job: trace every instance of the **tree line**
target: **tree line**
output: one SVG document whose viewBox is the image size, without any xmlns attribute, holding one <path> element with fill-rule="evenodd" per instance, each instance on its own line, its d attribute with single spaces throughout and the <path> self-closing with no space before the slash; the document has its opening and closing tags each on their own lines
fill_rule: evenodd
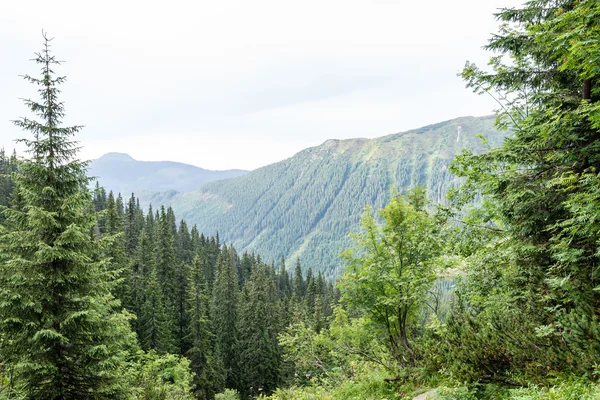
<svg viewBox="0 0 600 400">
<path fill-rule="evenodd" d="M 133 193 L 126 203 L 119 193 L 116 198 L 97 184 L 93 198 L 94 210 L 102 214 L 93 233 L 99 237 L 114 237 L 108 252 L 110 268 L 115 274 L 118 283 L 114 292 L 124 308 L 136 316 L 132 323 L 142 349 L 185 356 L 190 360 L 196 391 L 201 398 L 210 398 L 226 388 L 235 389 L 244 395 L 270 393 L 287 378 L 277 335 L 292 321 L 303 320 L 319 331 L 324 326 L 337 297 L 333 284 L 320 273 L 314 274 L 310 268 L 303 274 L 300 261 L 296 262 L 293 272 L 289 273 L 282 256 L 278 265 L 265 263 L 258 254 L 244 252 L 240 257 L 234 247 L 220 243 L 219 236 L 205 237 L 194 225 L 190 230 L 184 219 L 177 223 L 172 209 L 162 206 L 154 212 L 151 205 L 145 214 Z"/>
</svg>

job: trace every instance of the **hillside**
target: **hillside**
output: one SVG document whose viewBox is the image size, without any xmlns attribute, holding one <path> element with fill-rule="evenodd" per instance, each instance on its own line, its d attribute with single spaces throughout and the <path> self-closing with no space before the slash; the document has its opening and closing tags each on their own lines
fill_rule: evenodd
<svg viewBox="0 0 600 400">
<path fill-rule="evenodd" d="M 109 153 L 91 162 L 88 173 L 92 176 L 97 177 L 101 185 L 107 189 L 116 192 L 121 192 L 124 196 L 132 192 L 141 193 L 147 191 L 158 191 L 175 190 L 180 192 L 197 191 L 203 184 L 214 181 L 244 175 L 249 171 L 239 170 L 213 171 L 182 163 L 166 161 L 156 162 L 135 160 L 127 154 L 119 153 Z"/>
<path fill-rule="evenodd" d="M 241 177 L 206 184 L 198 191 L 186 193 L 168 192 L 159 193 L 144 199 L 144 203 L 172 205 L 178 216 L 196 224 L 203 233 L 212 234 L 218 231 L 223 241 L 232 242 L 240 249 L 256 250 L 268 260 L 276 260 L 283 255 L 292 263 L 299 256 L 304 267 L 325 271 L 330 276 L 337 276 L 342 266 L 337 254 L 351 244 L 348 233 L 357 230 L 364 207 L 370 205 L 378 209 L 385 205 L 390 195 L 390 187 L 401 189 L 414 185 L 426 186 L 430 198 L 436 202 L 444 202 L 448 189 L 457 185 L 458 181 L 447 169 L 454 155 L 467 147 L 481 152 L 482 146 L 478 134 L 485 135 L 493 146 L 499 144 L 505 135 L 494 128 L 494 117 L 464 117 L 406 132 L 373 139 L 330 140 L 319 146 L 306 149 L 288 159 L 253 171 Z"/>
</svg>

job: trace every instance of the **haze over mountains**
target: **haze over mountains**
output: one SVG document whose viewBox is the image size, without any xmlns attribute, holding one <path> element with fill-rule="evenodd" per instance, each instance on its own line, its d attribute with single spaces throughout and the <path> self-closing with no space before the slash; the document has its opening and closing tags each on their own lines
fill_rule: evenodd
<svg viewBox="0 0 600 400">
<path fill-rule="evenodd" d="M 340 252 L 353 244 L 347 233 L 360 230 L 360 218 L 366 205 L 379 209 L 390 199 L 392 186 L 402 191 L 416 185 L 427 188 L 429 199 L 443 204 L 449 189 L 458 185 L 458 179 L 449 172 L 448 166 L 455 155 L 468 148 L 478 152 L 484 149 L 479 133 L 487 138 L 489 146 L 499 145 L 506 134 L 494 128 L 495 117 L 464 117 L 405 132 L 372 139 L 329 140 L 318 146 L 306 149 L 287 159 L 247 173 L 243 171 L 222 171 L 238 177 L 209 182 L 194 190 L 186 190 L 194 185 L 177 180 L 169 186 L 168 174 L 159 174 L 156 178 L 149 172 L 145 174 L 136 173 L 136 178 L 128 177 L 125 168 L 129 165 L 123 156 L 118 156 L 114 167 L 110 157 L 101 159 L 104 170 L 118 172 L 111 176 L 113 186 L 106 185 L 103 176 L 99 182 L 109 188 L 119 187 L 123 193 L 131 192 L 130 182 L 144 182 L 146 188 L 160 188 L 169 190 L 150 192 L 136 191 L 144 207 L 151 203 L 155 206 L 162 204 L 172 206 L 178 218 L 184 219 L 206 234 L 219 233 L 222 241 L 232 243 L 241 251 L 258 251 L 267 261 L 276 261 L 283 255 L 291 266 L 299 257 L 303 266 L 323 271 L 330 277 L 337 276 L 343 267 L 339 257 Z M 92 174 L 102 176 L 97 165 Z"/>
<path fill-rule="evenodd" d="M 183 192 L 198 190 L 203 184 L 217 180 L 244 175 L 249 171 L 235 170 L 215 171 L 203 169 L 192 165 L 177 162 L 167 161 L 154 162 L 150 161 L 137 161 L 127 154 L 119 153 L 108 153 L 98 159 L 92 161 L 88 171 L 89 175 L 97 177 L 102 186 L 116 193 L 119 192 L 125 195 L 135 192 L 136 194 L 148 191 L 160 191 L 173 190 Z"/>
</svg>

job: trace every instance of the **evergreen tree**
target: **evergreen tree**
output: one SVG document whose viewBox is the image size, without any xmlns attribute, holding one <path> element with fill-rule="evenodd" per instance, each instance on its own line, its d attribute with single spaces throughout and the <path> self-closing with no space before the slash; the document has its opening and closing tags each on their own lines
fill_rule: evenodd
<svg viewBox="0 0 600 400">
<path fill-rule="evenodd" d="M 245 281 L 250 277 L 253 266 L 256 262 L 254 255 L 250 255 L 245 251 L 239 264 L 239 269 L 238 273 L 240 290 L 243 286 Z"/>
<path fill-rule="evenodd" d="M 187 309 L 188 286 L 188 272 L 189 266 L 181 261 L 178 261 L 176 265 L 175 275 L 173 278 L 175 281 L 175 313 L 176 311 L 175 322 L 177 325 L 177 336 L 180 349 L 179 348 L 180 354 L 184 354 L 188 351 L 184 340 L 187 335 L 189 325 Z"/>
<path fill-rule="evenodd" d="M 153 251 L 154 247 L 154 243 L 148 233 L 148 229 L 144 227 L 141 233 L 131 267 L 131 301 L 132 311 L 137 315 L 136 330 L 138 337 L 142 338 L 141 326 L 147 317 L 144 313 L 147 310 L 143 307 L 148 299 L 149 289 L 148 285 L 152 274 L 155 269 L 154 255 Z"/>
<path fill-rule="evenodd" d="M 156 264 L 158 281 L 162 289 L 167 302 L 171 304 L 173 309 L 176 302 L 175 287 L 175 283 L 174 279 L 175 275 L 177 259 L 176 260 L 175 240 L 164 206 L 161 206 L 159 217 L 156 224 L 157 231 L 156 242 Z"/>
<path fill-rule="evenodd" d="M 113 293 L 121 302 L 125 306 L 131 309 L 130 300 L 130 289 L 131 279 L 130 272 L 127 268 L 127 263 L 124 239 L 122 230 L 123 224 L 122 220 L 117 210 L 117 204 L 111 190 L 108 196 L 105 217 L 105 233 L 111 238 L 111 242 L 107 250 L 107 255 L 110 259 L 110 270 L 114 275 L 116 284 Z"/>
<path fill-rule="evenodd" d="M 165 307 L 162 293 L 156 271 L 152 271 L 146 285 L 146 292 L 144 298 L 144 302 L 141 307 L 141 315 L 138 322 L 140 334 L 139 338 L 142 348 L 149 350 L 156 350 L 159 354 L 171 353 L 175 353 L 178 349 L 175 338 L 173 334 L 172 319 L 169 315 L 169 309 Z"/>
<path fill-rule="evenodd" d="M 303 279 L 301 266 L 299 258 L 297 260 L 294 271 L 293 286 L 293 296 L 295 297 L 296 301 L 300 301 L 304 296 L 304 291 L 305 283 Z"/>
<path fill-rule="evenodd" d="M 0 331 L 2 336 L 1 359 L 12 365 L 17 373 L 18 387 L 27 399 L 104 399 L 126 398 L 128 389 L 123 378 L 125 370 L 124 344 L 132 336 L 123 315 L 114 311 L 115 302 L 110 293 L 111 283 L 101 251 L 102 244 L 89 235 L 96 223 L 96 214 L 87 212 L 91 207 L 91 197 L 86 188 L 90 180 L 86 175 L 86 164 L 76 159 L 78 148 L 72 137 L 80 130 L 81 126 L 63 127 L 64 106 L 58 97 L 58 86 L 66 80 L 55 75 L 53 68 L 60 64 L 51 53 L 49 39 L 44 35 L 44 49 L 36 55 L 35 62 L 41 66 L 41 78 L 25 75 L 26 80 L 39 88 L 41 101 L 25 100 L 25 104 L 42 121 L 26 118 L 15 121 L 15 125 L 33 134 L 33 138 L 20 140 L 28 147 L 31 159 L 22 161 L 20 173 L 13 175 L 22 204 L 18 207 L 5 210 L 6 226 L 0 232 L 0 246 L 4 261 L 0 273 Z"/>
<path fill-rule="evenodd" d="M 234 261 L 231 260 L 231 253 L 227 246 L 223 246 L 222 252 L 218 259 L 217 268 L 212 297 L 212 313 L 215 336 L 215 347 L 216 355 L 223 367 L 224 371 L 224 380 L 227 388 L 238 388 L 240 384 L 238 352 L 238 330 L 237 323 L 238 319 L 237 308 L 239 295 L 237 269 Z"/>
<path fill-rule="evenodd" d="M 189 332 L 185 339 L 187 349 L 185 353 L 186 357 L 190 360 L 192 370 L 195 374 L 194 381 L 194 389 L 199 399 L 211 399 L 214 395 L 216 390 L 224 386 L 224 382 L 219 382 L 219 375 L 215 368 L 215 362 L 212 347 L 212 342 L 213 336 L 210 327 L 209 307 L 210 303 L 204 274 L 204 270 L 197 256 L 193 261 L 191 269 L 188 296 L 187 310 L 189 323 Z"/>
<path fill-rule="evenodd" d="M 267 266 L 263 264 L 255 267 L 250 278 L 246 283 L 241 293 L 239 307 L 240 361 L 242 384 L 241 390 L 243 394 L 255 396 L 261 394 L 271 393 L 277 386 L 280 380 L 279 370 L 281 363 L 281 356 L 277 336 L 279 332 L 280 320 L 280 311 L 277 292 L 274 279 L 270 274 Z"/>
<path fill-rule="evenodd" d="M 123 199 L 121 193 L 118 193 L 118 195 L 115 200 L 115 206 L 118 217 L 120 222 L 123 224 L 125 212 L 125 208 Z M 121 226 L 121 231 L 123 227 L 121 224 Z"/>
<path fill-rule="evenodd" d="M 139 237 L 143 224 L 143 213 L 140 215 L 141 210 L 139 209 L 139 205 L 136 201 L 135 195 L 132 192 L 132 195 L 128 202 L 125 212 L 124 230 L 125 244 L 127 256 L 131 257 L 134 253 L 137 246 Z"/>
<path fill-rule="evenodd" d="M 194 256 L 194 250 L 192 247 L 192 242 L 190 232 L 186 223 L 185 220 L 181 220 L 179 225 L 178 236 L 178 246 L 179 258 L 183 263 L 187 264 L 191 264 Z"/>
<path fill-rule="evenodd" d="M 546 375 L 549 370 L 566 368 L 575 353 L 581 361 L 579 365 L 590 372 L 600 352 L 600 337 L 598 307 L 600 300 L 599 282 L 600 268 L 598 247 L 600 232 L 599 170 L 600 127 L 600 70 L 597 63 L 600 46 L 598 17 L 600 13 L 600 4 L 596 1 L 563 1 L 538 0 L 527 2 L 520 7 L 502 10 L 497 16 L 503 24 L 499 33 L 490 40 L 487 48 L 498 54 L 490 60 L 491 71 L 484 71 L 469 63 L 462 73 L 469 86 L 479 92 L 487 92 L 497 97 L 502 108 L 497 124 L 514 132 L 500 147 L 480 155 L 466 152 L 455 160 L 452 171 L 468 179 L 459 200 L 468 200 L 476 193 L 483 193 L 485 203 L 474 224 L 499 227 L 494 235 L 483 233 L 494 252 L 484 251 L 472 258 L 468 276 L 471 295 L 468 301 L 481 310 L 482 326 L 493 325 L 496 329 L 488 334 L 499 342 L 514 346 L 514 353 L 508 355 L 515 366 L 531 365 L 531 376 Z M 493 371 L 499 376 L 514 376 L 508 369 L 512 363 L 506 363 L 501 370 Z M 515 315 L 522 323 L 514 323 Z M 489 367 L 480 374 L 489 374 Z"/>
</svg>

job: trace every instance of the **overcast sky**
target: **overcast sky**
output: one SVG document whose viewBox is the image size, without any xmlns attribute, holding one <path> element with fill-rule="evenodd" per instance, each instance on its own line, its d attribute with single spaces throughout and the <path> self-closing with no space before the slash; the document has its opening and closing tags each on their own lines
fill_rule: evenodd
<svg viewBox="0 0 600 400">
<path fill-rule="evenodd" d="M 17 75 L 37 73 L 37 66 L 28 60 L 41 48 L 41 28 L 52 35 L 55 55 L 66 62 L 57 71 L 68 78 L 62 88 L 68 122 L 86 126 L 78 138 L 83 146 L 81 157 L 90 160 L 110 151 L 125 152 L 140 160 L 175 160 L 211 169 L 252 169 L 287 158 L 303 148 L 320 144 L 329 138 L 377 137 L 461 116 L 490 114 L 495 107 L 490 99 L 472 94 L 456 75 L 467 60 L 485 64 L 489 56 L 481 48 L 498 26 L 492 14 L 500 8 L 520 4 L 519 0 L 295 0 L 206 0 L 184 1 L 121 0 L 85 1 L 1 0 L 0 5 L 0 145 L 12 150 L 15 138 L 24 136 L 9 121 L 29 114 L 19 98 L 36 96 L 34 90 Z"/>
</svg>

